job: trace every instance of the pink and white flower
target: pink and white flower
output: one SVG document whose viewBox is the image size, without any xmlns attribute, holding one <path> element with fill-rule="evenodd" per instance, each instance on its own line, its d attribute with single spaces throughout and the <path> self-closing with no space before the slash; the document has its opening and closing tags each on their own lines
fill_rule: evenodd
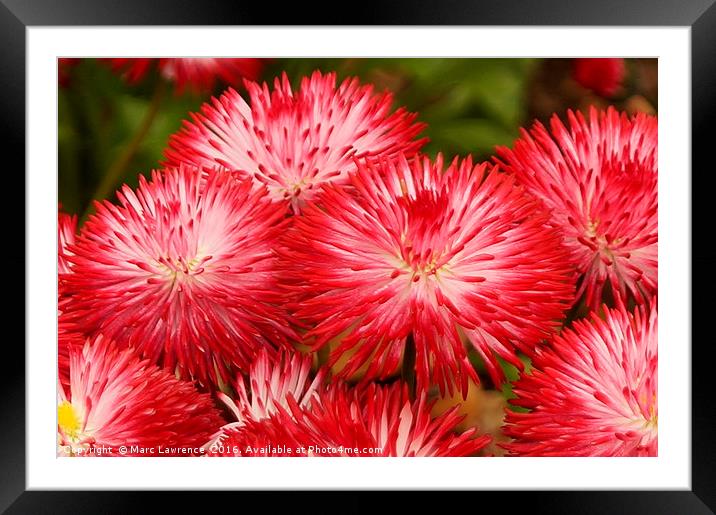
<svg viewBox="0 0 716 515">
<path fill-rule="evenodd" d="M 131 349 L 121 349 L 100 335 L 80 349 L 70 351 L 70 377 L 69 388 L 60 386 L 58 394 L 58 454 L 65 456 L 138 455 L 185 455 L 200 454 L 199 448 L 223 422 L 209 395 L 198 393 L 190 383 L 178 380 L 170 373 L 155 366 L 147 360 L 140 360 Z"/>
<path fill-rule="evenodd" d="M 479 352 L 496 382 L 503 376 L 496 354 L 521 368 L 517 350 L 528 351 L 559 328 L 560 322 L 573 297 L 573 267 L 559 231 L 549 225 L 549 213 L 541 209 L 541 204 L 514 184 L 514 178 L 483 164 L 474 167 L 470 158 L 444 167 L 441 156 L 433 163 L 426 159 L 364 162 L 350 179 L 351 189 L 327 184 L 313 203 L 309 202 L 283 238 L 283 284 L 295 297 L 295 315 L 308 326 L 304 341 L 317 350 L 335 339 L 340 340 L 329 361 L 331 366 L 345 353 L 354 350 L 341 374 L 348 378 L 367 362 L 366 380 L 388 377 L 396 372 L 409 337 L 414 338 L 418 386 L 424 390 L 432 382 L 450 389 L 457 383 L 465 393 L 469 379 L 478 380 L 466 354 L 465 339 Z"/>
<path fill-rule="evenodd" d="M 657 170 L 657 117 L 641 114 L 631 117 L 610 107 L 605 112 L 591 108 L 588 122 L 581 113 L 568 112 L 569 127 L 565 127 L 556 115 L 552 118 L 549 130 L 537 121 L 529 132 L 524 130 L 512 149 L 498 148 L 499 161 L 534 195 L 542 200 L 552 212 L 552 222 L 562 228 L 581 279 L 576 297 L 584 295 L 589 308 L 596 310 L 604 300 L 604 288 L 608 285 L 614 297 L 632 296 L 639 303 L 646 302 L 657 290 L 658 225 Z"/>
<path fill-rule="evenodd" d="M 355 159 L 370 156 L 392 157 L 399 152 L 413 154 L 427 141 L 413 139 L 426 125 L 414 122 L 416 116 L 401 108 L 391 113 L 393 98 L 390 93 L 376 94 L 372 85 L 361 85 L 357 78 L 347 79 L 336 87 L 336 75 L 316 72 L 310 77 L 303 78 L 299 90 L 294 92 L 285 74 L 274 82 L 274 90 L 270 92 L 267 85 L 246 82 L 250 105 L 233 89 L 228 89 L 221 97 L 202 107 L 201 113 L 192 114 L 192 122 L 186 122 L 181 131 L 172 136 L 165 154 L 169 166 L 187 163 L 199 167 L 220 167 L 254 179 L 257 184 L 265 184 L 274 200 L 290 202 L 298 212 L 303 202 L 313 197 L 321 185 L 328 182 L 347 183 L 349 174 L 356 170 Z"/>
<path fill-rule="evenodd" d="M 141 355 L 185 378 L 194 379 L 205 385 L 219 388 L 241 370 L 245 371 L 261 349 L 274 350 L 297 337 L 291 328 L 276 283 L 274 245 L 286 222 L 284 207 L 275 205 L 266 196 L 266 192 L 230 174 L 206 172 L 203 179 L 197 170 L 183 167 L 153 172 L 150 181 L 141 176 L 136 191 L 125 185 L 118 193 L 119 206 L 106 201 L 96 204 L 97 213 L 88 219 L 71 250 L 73 254 L 69 259 L 75 272 L 65 277 L 71 295 L 60 306 L 83 333 L 90 335 L 102 334 L 124 345 L 136 348 Z"/>
<path fill-rule="evenodd" d="M 397 383 L 387 386 L 371 384 L 364 388 L 350 388 L 346 385 L 334 383 L 314 396 L 309 409 L 299 407 L 297 403 L 291 403 L 289 409 L 281 408 L 269 417 L 258 421 L 250 420 L 243 426 L 227 432 L 223 441 L 208 454 L 215 456 L 333 456 L 356 457 L 391 456 L 470 456 L 482 449 L 491 439 L 487 436 L 476 436 L 476 429 L 472 428 L 460 434 L 453 432 L 462 418 L 454 408 L 435 418 L 431 417 L 431 402 L 427 401 L 426 393 L 422 392 L 414 402 L 410 400 L 406 385 Z"/>
<path fill-rule="evenodd" d="M 510 401 L 513 405 L 529 409 L 527 414 L 508 410 L 504 432 L 515 441 L 504 446 L 513 454 L 523 456 L 656 456 L 658 441 L 658 393 L 657 310 L 655 299 L 649 309 L 641 305 L 634 314 L 624 308 L 606 309 L 604 319 L 592 312 L 591 320 L 576 320 L 572 328 L 555 337 L 550 347 L 536 350 L 532 361 L 533 371 L 522 376 L 513 388 L 518 398 Z"/>
<path fill-rule="evenodd" d="M 215 444 L 222 441 L 228 433 L 243 426 L 249 420 L 259 421 L 268 418 L 280 408 L 289 409 L 291 402 L 295 402 L 302 409 L 307 409 L 314 395 L 319 389 L 326 375 L 326 369 L 319 370 L 311 380 L 312 356 L 296 352 L 291 355 L 282 351 L 277 358 L 262 350 L 251 366 L 249 373 L 249 389 L 241 375 L 234 385 L 237 395 L 236 402 L 221 391 L 216 395 L 230 409 L 236 420 L 226 425 L 206 444 L 205 448 L 210 448 Z"/>
</svg>

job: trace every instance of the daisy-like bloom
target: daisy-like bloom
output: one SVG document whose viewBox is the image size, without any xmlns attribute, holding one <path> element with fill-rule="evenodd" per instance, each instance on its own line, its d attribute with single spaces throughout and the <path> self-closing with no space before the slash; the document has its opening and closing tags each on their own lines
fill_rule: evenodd
<svg viewBox="0 0 716 515">
<path fill-rule="evenodd" d="M 70 352 L 70 389 L 58 388 L 58 454 L 78 456 L 115 455 L 184 455 L 201 454 L 200 447 L 223 421 L 210 396 L 197 392 L 190 383 L 178 380 L 170 373 L 155 366 L 147 360 L 140 360 L 131 349 L 119 349 L 109 340 L 100 336 L 79 350 Z M 126 453 L 119 449 L 124 445 Z"/>
<path fill-rule="evenodd" d="M 604 112 L 591 108 L 588 122 L 581 113 L 568 112 L 569 129 L 555 116 L 551 120 L 550 131 L 537 121 L 529 132 L 524 130 L 512 149 L 498 148 L 499 159 L 531 193 L 544 201 L 547 207 L 553 210 L 552 222 L 562 227 L 582 281 L 577 293 L 578 298 L 584 294 L 589 307 L 596 311 L 602 302 L 605 284 L 609 284 L 613 296 L 632 296 L 641 304 L 657 291 L 657 250 L 658 234 L 657 211 L 657 117 L 641 114 L 630 118 L 611 107 Z"/>
<path fill-rule="evenodd" d="M 416 400 L 411 402 L 405 385 L 396 383 L 388 386 L 380 386 L 373 383 L 364 388 L 350 388 L 343 384 L 334 383 L 315 395 L 309 409 L 301 408 L 294 401 L 288 410 L 280 408 L 268 418 L 258 421 L 250 420 L 243 426 L 228 432 L 225 439 L 207 454 L 217 456 L 335 456 L 358 457 L 383 456 L 472 456 L 489 442 L 489 436 L 476 436 L 476 429 L 472 428 L 460 434 L 453 432 L 463 417 L 457 414 L 456 407 L 435 418 L 430 417 L 432 404 L 426 400 L 426 393 L 422 392 Z"/>
<path fill-rule="evenodd" d="M 444 168 L 441 155 L 434 164 L 424 158 L 362 163 L 351 179 L 351 189 L 327 185 L 315 201 L 308 204 L 284 239 L 282 284 L 296 295 L 295 315 L 310 326 L 304 340 L 317 349 L 338 338 L 341 342 L 331 353 L 330 366 L 344 353 L 354 351 L 340 373 L 348 378 L 365 363 L 370 363 L 363 379 L 386 378 L 395 373 L 409 337 L 414 340 L 418 385 L 426 389 L 432 381 L 452 392 L 453 384 L 460 384 L 465 394 L 469 376 L 478 381 L 462 340 L 467 338 L 484 359 L 496 383 L 503 377 L 495 353 L 521 368 L 516 349 L 528 350 L 556 330 L 573 296 L 573 271 L 559 231 L 547 225 L 549 216 L 535 199 L 514 185 L 514 179 L 485 164 L 474 166 L 469 158 Z"/>
<path fill-rule="evenodd" d="M 575 58 L 573 64 L 573 78 L 582 86 L 593 91 L 597 94 L 603 97 L 612 97 L 617 91 L 623 82 L 626 72 L 625 60 L 622 58 Z"/>
<path fill-rule="evenodd" d="M 99 333 L 136 349 L 144 356 L 184 377 L 219 387 L 240 370 L 246 371 L 261 348 L 274 348 L 294 337 L 275 285 L 273 247 L 286 222 L 285 209 L 272 203 L 262 190 L 253 188 L 251 183 L 224 173 L 209 173 L 202 176 L 197 170 L 183 167 L 153 172 L 150 181 L 141 176 L 136 192 L 126 185 L 117 193 L 119 206 L 108 202 L 96 203 L 96 212 L 85 224 L 72 250 L 73 273 L 65 277 L 71 295 L 61 306 L 85 334 Z"/>
<path fill-rule="evenodd" d="M 251 103 L 250 107 L 237 92 L 231 89 L 202 107 L 202 113 L 192 115 L 193 122 L 186 122 L 181 131 L 171 137 L 165 155 L 170 166 L 185 162 L 201 167 L 220 165 L 226 169 L 255 179 L 258 184 L 266 184 L 273 199 L 290 201 L 296 212 L 304 201 L 313 197 L 320 184 L 328 182 L 345 183 L 349 173 L 357 169 L 353 159 L 368 156 L 392 156 L 398 152 L 415 153 L 427 140 L 412 140 L 424 128 L 424 124 L 414 123 L 415 115 L 401 108 L 391 114 L 392 95 L 388 93 L 376 94 L 372 85 L 360 85 L 357 78 L 347 79 L 336 87 L 336 75 L 332 73 L 325 75 L 316 72 L 309 78 L 303 78 L 298 92 L 293 92 L 287 76 L 275 80 L 274 90 L 270 93 L 267 84 L 246 83 Z"/>
<path fill-rule="evenodd" d="M 108 60 L 112 68 L 123 76 L 128 83 L 133 84 L 140 83 L 155 66 L 162 78 L 175 84 L 177 93 L 181 93 L 187 90 L 197 93 L 211 92 L 218 81 L 231 85 L 239 85 L 244 78 L 254 80 L 258 78 L 263 68 L 263 63 L 261 59 L 251 58 L 112 58 Z"/>
<path fill-rule="evenodd" d="M 71 264 L 68 259 L 71 254 L 67 247 L 74 244 L 77 232 L 77 216 L 64 213 L 60 211 L 58 214 L 58 270 L 59 274 L 71 273 Z"/>
<path fill-rule="evenodd" d="M 657 303 L 653 300 L 649 309 L 641 305 L 633 315 L 623 308 L 607 309 L 603 320 L 594 312 L 590 321 L 585 319 L 575 321 L 573 327 L 554 339 L 552 347 L 537 350 L 533 359 L 533 372 L 525 375 L 515 384 L 514 392 L 519 397 L 510 401 L 513 405 L 531 409 L 528 413 L 507 412 L 505 433 L 516 440 L 505 446 L 512 454 L 526 456 L 656 456 L 658 440 L 657 427 Z"/>
<path fill-rule="evenodd" d="M 282 351 L 277 358 L 265 351 L 261 351 L 249 370 L 249 389 L 241 375 L 234 386 L 237 393 L 236 402 L 222 392 L 217 394 L 235 416 L 236 421 L 226 425 L 204 446 L 209 448 L 217 442 L 222 441 L 227 433 L 244 425 L 247 420 L 263 420 L 277 411 L 277 406 L 289 409 L 289 398 L 305 410 L 309 405 L 314 393 L 323 382 L 325 375 L 325 369 L 320 369 L 313 379 L 310 379 L 312 356 L 296 352 L 290 355 Z"/>
</svg>

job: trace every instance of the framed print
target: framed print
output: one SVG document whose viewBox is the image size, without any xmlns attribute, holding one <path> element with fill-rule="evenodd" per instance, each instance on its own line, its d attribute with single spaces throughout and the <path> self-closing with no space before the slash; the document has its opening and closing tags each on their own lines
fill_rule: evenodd
<svg viewBox="0 0 716 515">
<path fill-rule="evenodd" d="M 2 505 L 8 512 L 131 511 L 153 490 L 406 490 L 417 490 L 519 491 L 519 504 L 552 513 L 710 513 L 716 502 L 710 482 L 714 462 L 708 348 L 691 330 L 708 317 L 711 299 L 691 297 L 691 279 L 708 288 L 710 256 L 691 230 L 709 216 L 692 197 L 690 170 L 705 167 L 707 129 L 713 117 L 715 7 L 696 0 L 668 9 L 634 1 L 618 12 L 606 5 L 566 9 L 557 3 L 514 7 L 482 5 L 423 6 L 372 18 L 293 20 L 223 3 L 110 7 L 74 1 L 61 9 L 40 3 L 3 7 L 6 154 L 18 157 L 27 194 L 25 235 L 14 222 L 8 240 L 27 242 L 26 252 L 7 253 L 26 272 L 25 355 L 16 344 L 3 380 L 7 431 L 3 440 Z M 355 511 L 365 507 L 355 492 L 346 497 Z"/>
</svg>

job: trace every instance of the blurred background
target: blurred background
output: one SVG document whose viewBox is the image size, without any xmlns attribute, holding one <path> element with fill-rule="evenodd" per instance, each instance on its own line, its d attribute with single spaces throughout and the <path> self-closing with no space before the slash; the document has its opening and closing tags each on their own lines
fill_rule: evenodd
<svg viewBox="0 0 716 515">
<path fill-rule="evenodd" d="M 122 184 L 136 185 L 138 176 L 159 167 L 169 136 L 181 128 L 182 120 L 230 85 L 243 94 L 241 76 L 270 83 L 285 70 L 295 88 L 302 77 L 316 70 L 337 73 L 339 81 L 352 76 L 394 93 L 394 105 L 419 113 L 419 119 L 429 125 L 422 134 L 431 140 L 423 150 L 432 156 L 440 151 L 447 156 L 471 154 L 478 160 L 490 159 L 496 145 L 511 145 L 522 126 L 529 126 L 536 119 L 546 123 L 554 113 L 564 119 L 567 109 L 586 110 L 591 104 L 601 108 L 611 104 L 626 112 L 657 113 L 657 59 L 377 59 L 290 59 L 246 60 L 230 73 L 207 76 L 205 69 L 193 84 L 190 75 L 198 70 L 196 62 L 182 69 L 175 61 L 212 61 L 192 59 L 60 59 L 58 65 L 59 94 L 58 103 L 58 198 L 64 212 L 78 215 L 81 223 L 92 211 L 92 199 L 114 199 L 114 191 Z M 478 357 L 473 356 L 475 366 L 483 379 L 481 387 L 471 383 L 468 398 L 437 398 L 435 413 L 457 404 L 466 417 L 461 427 L 477 426 L 481 432 L 491 434 L 494 442 L 485 453 L 502 455 L 500 429 L 505 408 L 512 395 L 509 382 L 498 391 L 492 386 Z M 509 380 L 517 379 L 517 368 L 502 364 Z"/>
<path fill-rule="evenodd" d="M 488 159 L 496 145 L 509 145 L 517 136 L 519 127 L 530 123 L 534 119 L 545 121 L 554 113 L 563 116 L 567 108 L 584 109 L 590 105 L 604 106 L 611 104 L 629 112 L 641 111 L 655 113 L 657 108 L 657 59 L 593 59 L 591 66 L 582 66 L 574 59 L 281 59 L 261 60 L 243 75 L 270 83 L 285 70 L 294 86 L 304 76 L 317 69 L 325 72 L 336 71 L 340 79 L 354 75 L 378 88 L 394 92 L 395 106 L 405 106 L 429 126 L 424 133 L 431 141 L 423 150 L 432 155 L 441 150 L 447 156 L 471 154 L 478 159 Z M 148 65 L 142 76 L 129 66 L 113 67 L 102 59 L 61 59 L 59 65 L 58 133 L 59 199 L 65 211 L 82 216 L 91 211 L 91 199 L 110 197 L 122 183 L 136 185 L 138 174 L 157 168 L 169 136 L 180 128 L 182 120 L 229 85 L 242 91 L 241 81 L 218 78 L 214 84 L 197 88 L 177 88 L 168 74 Z"/>
</svg>

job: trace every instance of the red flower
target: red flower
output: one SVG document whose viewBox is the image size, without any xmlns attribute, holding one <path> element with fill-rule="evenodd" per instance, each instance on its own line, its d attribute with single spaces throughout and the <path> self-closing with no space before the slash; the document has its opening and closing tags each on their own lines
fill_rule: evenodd
<svg viewBox="0 0 716 515">
<path fill-rule="evenodd" d="M 579 272 L 583 277 L 577 296 L 586 293 L 586 300 L 591 309 L 597 309 L 603 300 L 604 285 L 608 282 L 615 297 L 630 294 L 640 303 L 657 291 L 657 249 L 658 235 L 657 212 L 657 117 L 640 114 L 630 118 L 610 107 L 605 113 L 591 108 L 589 122 L 579 113 L 568 112 L 569 130 L 565 127 L 555 114 L 551 121 L 551 134 L 539 121 L 514 144 L 513 150 L 498 147 L 498 154 L 510 172 L 553 211 L 553 222 L 563 228 Z"/>
<path fill-rule="evenodd" d="M 86 222 L 75 245 L 71 247 L 74 273 L 64 277 L 71 295 L 61 306 L 82 331 L 88 334 L 102 333 L 119 342 L 137 348 L 142 355 L 182 376 L 219 386 L 219 381 L 226 382 L 238 369 L 246 370 L 260 349 L 284 343 L 295 335 L 288 327 L 288 316 L 278 304 L 281 298 L 275 286 L 273 248 L 278 234 L 283 230 L 285 210 L 267 200 L 265 190 L 253 189 L 250 183 L 223 173 L 207 173 L 200 190 L 201 174 L 195 169 L 182 167 L 153 173 L 150 182 L 141 176 L 136 192 L 125 185 L 117 194 L 121 205 L 116 206 L 107 201 L 96 204 L 97 213 Z"/>
<path fill-rule="evenodd" d="M 295 352 L 291 356 L 283 351 L 277 359 L 263 350 L 252 364 L 249 374 L 249 390 L 241 376 L 234 386 L 237 393 L 236 403 L 223 393 L 216 394 L 227 406 L 235 416 L 236 421 L 225 425 L 220 430 L 205 447 L 208 448 L 224 439 L 226 433 L 243 426 L 248 419 L 258 421 L 269 417 L 280 408 L 288 409 L 291 401 L 296 402 L 300 408 L 307 408 L 314 394 L 322 383 L 325 376 L 325 369 L 321 369 L 311 381 L 310 376 L 312 356 Z"/>
<path fill-rule="evenodd" d="M 514 405 L 530 409 L 529 414 L 508 411 L 504 431 L 516 440 L 506 446 L 513 454 L 527 456 L 656 456 L 658 439 L 657 426 L 657 308 L 654 300 L 649 311 L 642 306 L 633 314 L 623 309 L 607 309 L 604 321 L 594 312 L 590 321 L 578 320 L 560 336 L 555 337 L 551 348 L 537 349 L 533 361 L 534 372 L 523 377 L 515 384 L 514 392 L 519 398 L 511 401 Z"/>
<path fill-rule="evenodd" d="M 333 384 L 319 394 L 315 394 L 309 409 L 302 409 L 294 402 L 289 410 L 281 408 L 268 418 L 259 421 L 249 420 L 244 426 L 230 430 L 222 442 L 210 449 L 209 455 L 222 456 L 335 456 L 358 457 L 385 456 L 472 456 L 489 442 L 489 436 L 475 437 L 475 427 L 459 435 L 453 431 L 462 418 L 454 408 L 434 419 L 430 415 L 431 404 L 426 399 L 426 393 L 422 392 L 417 400 L 410 402 L 406 386 L 396 383 L 389 386 L 370 385 L 366 388 L 349 388 L 344 384 Z"/>
<path fill-rule="evenodd" d="M 58 211 L 58 279 L 58 298 L 65 297 L 67 293 L 64 287 L 65 282 L 61 278 L 65 274 L 72 273 L 72 265 L 68 258 L 73 254 L 67 248 L 75 243 L 77 228 L 77 217 Z M 81 348 L 84 343 L 84 336 L 78 332 L 72 323 L 67 321 L 60 311 L 58 321 L 58 370 L 60 383 L 65 386 L 69 386 L 69 354 L 71 348 Z"/>
<path fill-rule="evenodd" d="M 209 92 L 213 91 L 217 81 L 232 85 L 240 85 L 243 78 L 254 80 L 258 78 L 263 67 L 262 59 L 248 58 L 113 58 L 108 60 L 114 70 L 121 74 L 131 85 L 142 81 L 155 65 L 163 78 L 176 84 L 176 89 L 178 93 L 188 90 L 196 93 Z"/>
<path fill-rule="evenodd" d="M 70 355 L 73 349 L 81 350 L 85 343 L 85 339 L 83 335 L 77 331 L 75 325 L 67 321 L 65 316 L 60 314 L 58 318 L 58 376 L 61 386 L 68 388 L 70 384 Z"/>
<path fill-rule="evenodd" d="M 311 325 L 305 341 L 318 349 L 337 337 L 342 340 L 328 362 L 333 365 L 344 352 L 357 348 L 341 373 L 349 377 L 365 363 L 369 363 L 365 379 L 385 378 L 396 372 L 409 335 L 415 340 L 418 387 L 427 389 L 431 379 L 443 389 L 460 383 L 465 394 L 469 376 L 477 381 L 462 340 L 465 336 L 484 359 L 495 382 L 503 377 L 495 353 L 521 368 L 516 349 L 528 350 L 555 331 L 573 296 L 572 266 L 561 243 L 562 234 L 546 224 L 549 216 L 531 196 L 514 186 L 514 178 L 483 165 L 473 167 L 471 159 L 454 162 L 443 171 L 442 156 L 434 163 L 423 157 L 410 164 L 404 159 L 361 164 L 350 180 L 353 190 L 327 185 L 314 202 L 307 205 L 284 240 L 285 286 L 297 296 L 296 316 Z"/>
<path fill-rule="evenodd" d="M 193 453 L 199 453 L 198 448 L 223 422 L 209 395 L 198 393 L 190 383 L 179 381 L 172 374 L 136 357 L 131 349 L 120 350 L 109 341 L 101 336 L 91 343 L 87 343 L 81 350 L 73 350 L 70 355 L 70 386 L 68 390 L 60 388 L 58 399 L 58 455 L 96 456 L 101 454 L 116 455 L 187 455 L 177 448 L 194 449 Z M 125 445 L 126 454 L 119 449 Z"/>
<path fill-rule="evenodd" d="M 58 215 L 58 270 L 60 274 L 71 273 L 71 263 L 67 260 L 71 253 L 67 247 L 74 244 L 77 231 L 77 216 L 59 212 Z"/>
<path fill-rule="evenodd" d="M 603 97 L 612 97 L 617 91 L 622 84 L 626 73 L 625 62 L 624 58 L 576 58 L 574 62 L 573 78 L 582 86 L 593 91 L 597 94 Z"/>
<path fill-rule="evenodd" d="M 345 183 L 349 173 L 355 170 L 354 158 L 366 156 L 392 156 L 398 152 L 415 153 L 427 140 L 412 140 L 424 128 L 424 124 L 413 123 L 416 116 L 401 108 L 391 114 L 392 94 L 375 94 L 372 85 L 361 86 L 356 78 L 347 79 L 336 88 L 334 73 L 323 76 L 316 71 L 311 77 L 302 79 L 300 90 L 294 94 L 286 75 L 275 80 L 273 93 L 266 84 L 245 83 L 252 102 L 250 107 L 237 92 L 231 89 L 202 107 L 202 113 L 192 115 L 193 123 L 186 121 L 183 130 L 172 136 L 165 154 L 170 166 L 185 162 L 201 167 L 219 165 L 267 185 L 272 199 L 290 200 L 296 210 L 319 189 L 320 184 L 328 182 Z"/>
</svg>

